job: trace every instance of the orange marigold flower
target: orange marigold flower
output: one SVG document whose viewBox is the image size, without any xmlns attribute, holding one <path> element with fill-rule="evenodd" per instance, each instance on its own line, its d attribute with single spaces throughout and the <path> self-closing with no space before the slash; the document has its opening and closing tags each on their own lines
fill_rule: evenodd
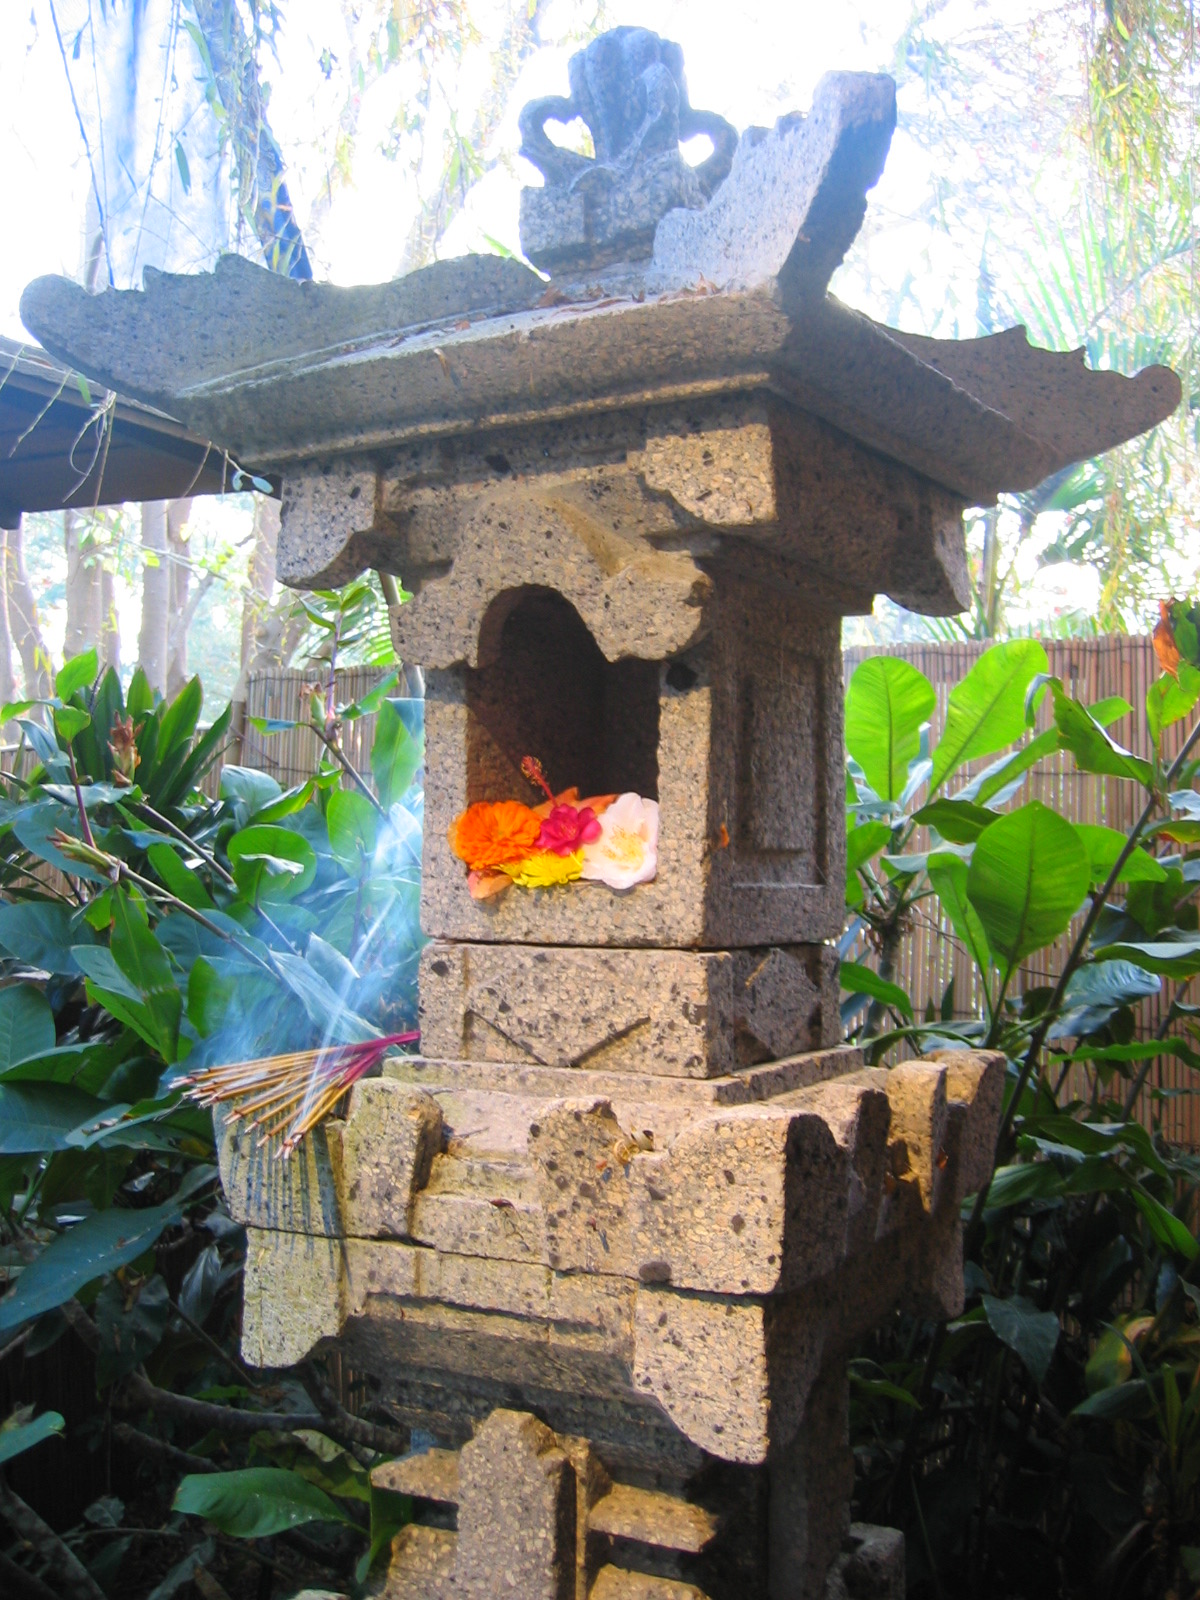
<svg viewBox="0 0 1200 1600">
<path fill-rule="evenodd" d="M 532 852 L 541 828 L 541 821 L 530 808 L 516 801 L 476 802 L 456 818 L 448 831 L 452 851 L 473 870 L 492 868 L 522 860 Z"/>
</svg>

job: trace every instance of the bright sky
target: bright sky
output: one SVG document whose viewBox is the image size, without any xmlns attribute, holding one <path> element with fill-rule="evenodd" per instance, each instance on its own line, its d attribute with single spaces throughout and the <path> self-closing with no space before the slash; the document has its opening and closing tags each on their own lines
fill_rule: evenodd
<svg viewBox="0 0 1200 1600">
<path fill-rule="evenodd" d="M 92 143 L 92 163 L 110 215 L 118 287 L 131 287 L 144 260 L 185 272 L 209 265 L 229 219 L 212 178 L 219 160 L 194 46 L 185 34 L 167 54 L 168 18 L 182 0 L 144 0 L 148 46 L 134 75 L 128 56 L 128 23 L 134 0 L 107 0 L 117 24 L 97 28 L 98 69 L 85 24 L 97 0 L 53 0 L 64 46 L 60 52 L 49 0 L 0 0 L 0 333 L 23 338 L 17 305 L 25 283 L 44 272 L 80 276 L 91 177 L 63 59 Z M 389 160 L 381 148 L 397 113 L 411 103 L 417 84 L 412 68 L 394 68 L 366 89 L 360 109 L 349 181 L 327 185 L 354 52 L 360 49 L 341 0 L 279 0 L 284 22 L 276 61 L 264 56 L 271 126 L 284 154 L 289 186 L 318 276 L 343 284 L 384 281 L 396 274 L 419 205 L 406 160 Z M 744 0 L 736 9 L 708 0 L 606 0 L 605 24 L 638 23 L 682 43 L 692 105 L 718 111 L 740 129 L 809 105 L 816 81 L 829 69 L 885 71 L 910 13 L 908 0 Z M 843 297 L 880 316 L 880 293 L 914 281 L 916 299 L 900 311 L 899 321 L 919 331 L 974 335 L 978 246 L 957 227 L 940 230 L 912 220 L 929 192 L 933 156 L 899 131 L 883 179 L 871 196 L 869 220 L 886 220 L 886 231 L 858 249 L 858 271 L 843 273 L 834 286 Z M 441 254 L 486 248 L 488 236 L 516 249 L 519 188 L 534 175 L 517 157 L 519 108 L 534 96 L 567 92 L 567 61 L 597 0 L 552 0 L 540 33 L 548 45 L 525 64 L 487 158 L 499 157 L 441 243 Z M 491 81 L 488 42 L 500 35 L 506 0 L 471 0 L 469 11 L 482 42 L 467 47 L 439 73 L 429 124 L 440 131 L 453 113 L 468 130 Z M 950 38 L 998 15 L 1017 32 L 1039 0 L 946 0 L 937 13 L 938 31 Z M 1051 170 L 1039 177 L 1038 192 L 1050 223 L 1071 176 Z M 121 135 L 120 88 L 138 81 L 136 114 Z M 1078 84 L 1078 62 L 1062 61 L 1064 91 Z M 174 150 L 177 137 L 187 159 L 189 194 Z M 158 113 L 164 83 L 174 85 L 165 118 Z M 154 198 L 146 204 L 145 172 L 154 167 Z M 1003 94 L 1000 77 L 976 92 Z M 921 87 L 905 90 L 918 107 Z"/>
<path fill-rule="evenodd" d="M 823 71 L 884 67 L 908 8 L 898 0 L 749 0 L 734 14 L 710 0 L 609 0 L 608 23 L 638 22 L 682 43 L 692 104 L 718 111 L 740 128 L 807 105 Z M 4 0 L 0 7 L 0 215 L 4 220 L 0 268 L 0 333 L 22 337 L 17 307 L 23 285 L 42 272 L 79 273 L 90 176 L 47 0 Z M 286 26 L 278 45 L 282 70 L 267 61 L 272 87 L 269 116 L 288 163 L 288 178 L 302 223 L 323 189 L 343 102 L 351 42 L 340 0 L 282 0 Z M 341 283 L 380 281 L 394 275 L 417 205 L 404 165 L 388 159 L 378 148 L 413 82 L 403 70 L 393 70 L 368 89 L 361 109 L 352 182 L 338 187 L 314 251 L 321 274 Z M 213 223 L 196 205 L 212 140 L 208 113 L 198 106 L 197 64 L 190 41 L 184 39 L 170 62 L 159 47 L 141 62 L 142 115 L 133 143 L 141 178 L 157 137 L 159 185 L 169 179 L 175 217 L 167 234 L 160 215 L 132 195 L 130 215 L 151 239 L 150 252 L 181 268 L 197 265 Z M 567 91 L 566 65 L 581 14 L 580 0 L 554 0 L 542 30 L 544 39 L 562 39 L 529 61 L 509 99 L 508 111 L 492 152 L 511 158 L 486 177 L 443 244 L 447 253 L 482 246 L 484 233 L 516 245 L 518 109 L 530 97 Z M 108 144 L 94 131 L 97 90 L 86 32 L 75 60 L 73 48 L 88 15 L 88 0 L 54 0 L 73 83 L 93 141 L 98 180 L 115 208 L 130 156 L 113 146 L 111 109 Z M 487 89 L 488 61 L 484 48 L 466 49 L 456 75 L 448 70 L 432 116 L 444 120 L 453 104 L 464 127 Z M 926 160 L 899 137 L 874 202 L 901 216 L 915 204 L 926 180 Z M 118 32 L 101 30 L 101 76 L 129 77 Z M 156 127 L 152 105 L 166 70 L 180 87 L 169 126 Z M 503 9 L 493 0 L 475 0 L 471 13 L 483 38 L 495 37 Z M 190 201 L 183 193 L 171 142 L 180 130 L 193 182 Z M 178 0 L 147 0 L 150 38 L 167 31 L 155 26 Z M 324 49 L 337 59 L 329 80 L 320 69 Z M 950 9 L 970 13 L 970 0 L 951 0 Z M 116 0 L 119 11 L 129 12 L 130 0 Z"/>
</svg>

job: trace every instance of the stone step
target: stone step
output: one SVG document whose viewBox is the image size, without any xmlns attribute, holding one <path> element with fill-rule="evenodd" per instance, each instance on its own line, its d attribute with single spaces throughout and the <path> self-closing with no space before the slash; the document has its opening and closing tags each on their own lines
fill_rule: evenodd
<svg viewBox="0 0 1200 1600">
<path fill-rule="evenodd" d="M 693 1554 L 702 1551 L 717 1532 L 717 1519 L 705 1509 L 665 1492 L 618 1484 L 591 1509 L 588 1518 L 588 1530 L 673 1551 Z"/>
<path fill-rule="evenodd" d="M 608 1565 L 600 1570 L 589 1591 L 589 1600 L 708 1600 L 707 1596 L 697 1587 L 684 1581 L 638 1573 Z"/>
<path fill-rule="evenodd" d="M 456 1153 L 452 1144 L 447 1152 L 435 1156 L 427 1184 L 422 1192 L 426 1194 L 453 1194 L 482 1196 L 487 1199 L 506 1198 L 513 1201 L 537 1204 L 536 1175 L 529 1165 L 520 1161 Z"/>
<path fill-rule="evenodd" d="M 426 1451 L 381 1464 L 371 1471 L 371 1482 L 374 1487 L 448 1505 L 457 1505 L 459 1489 L 459 1453 L 455 1450 L 432 1448 Z"/>
</svg>

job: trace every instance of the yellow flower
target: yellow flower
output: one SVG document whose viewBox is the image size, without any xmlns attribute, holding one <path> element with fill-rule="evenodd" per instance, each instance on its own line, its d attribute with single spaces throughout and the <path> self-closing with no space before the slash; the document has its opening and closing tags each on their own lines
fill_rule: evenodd
<svg viewBox="0 0 1200 1600">
<path fill-rule="evenodd" d="M 544 888 L 573 881 L 581 876 L 583 861 L 582 851 L 577 851 L 564 857 L 550 851 L 539 851 L 521 861 L 501 865 L 499 870 L 508 873 L 516 885 L 523 888 Z"/>
</svg>

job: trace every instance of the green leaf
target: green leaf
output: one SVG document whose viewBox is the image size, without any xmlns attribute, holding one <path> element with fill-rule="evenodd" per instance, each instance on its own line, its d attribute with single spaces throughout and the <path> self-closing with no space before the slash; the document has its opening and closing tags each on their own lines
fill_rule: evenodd
<svg viewBox="0 0 1200 1600">
<path fill-rule="evenodd" d="M 212 899 L 197 873 L 182 861 L 173 846 L 161 842 L 150 845 L 147 851 L 147 857 L 163 884 L 175 897 L 194 909 L 211 910 L 214 906 Z"/>
<path fill-rule="evenodd" d="M 986 974 L 990 965 L 991 955 L 983 925 L 967 894 L 968 867 L 961 857 L 948 852 L 938 852 L 930 855 L 927 865 L 928 877 L 958 936 L 963 942 L 980 972 Z"/>
<path fill-rule="evenodd" d="M 371 1486 L 370 1492 L 370 1542 L 367 1551 L 360 1557 L 355 1573 L 357 1583 L 363 1584 L 379 1557 L 390 1550 L 393 1539 L 400 1530 L 412 1521 L 412 1502 L 409 1496 Z"/>
<path fill-rule="evenodd" d="M 360 876 L 371 864 L 377 838 L 380 819 L 377 809 L 358 790 L 340 789 L 330 796 L 326 816 L 330 847 L 339 864 L 352 876 Z"/>
<path fill-rule="evenodd" d="M 25 901 L 0 905 L 0 944 L 13 958 L 29 967 L 54 974 L 78 974 L 80 970 L 72 954 L 72 946 L 94 941 L 91 929 L 85 925 L 75 926 L 75 913 L 72 907 L 58 902 L 42 901 Z"/>
<path fill-rule="evenodd" d="M 935 829 L 942 838 L 957 844 L 972 844 L 985 829 L 997 820 L 997 813 L 963 799 L 939 797 L 916 813 L 913 818 L 916 823 Z"/>
<path fill-rule="evenodd" d="M 261 1538 L 316 1521 L 356 1526 L 352 1517 L 322 1490 L 296 1472 L 269 1466 L 184 1477 L 177 1489 L 172 1506 L 173 1511 L 202 1517 L 227 1534 L 244 1538 Z"/>
<path fill-rule="evenodd" d="M 55 694 L 65 703 L 77 689 L 89 686 L 94 682 L 98 672 L 98 655 L 95 648 L 91 648 L 85 652 L 67 660 L 62 669 L 57 673 L 55 681 Z"/>
<path fill-rule="evenodd" d="M 53 1011 L 41 991 L 28 984 L 18 984 L 0 990 L 0 1072 L 4 1072 L 16 1062 L 41 1055 L 56 1048 L 56 1032 Z"/>
<path fill-rule="evenodd" d="M 190 168 L 182 141 L 177 137 L 174 144 L 174 152 L 181 183 L 185 194 L 190 194 L 191 182 Z"/>
<path fill-rule="evenodd" d="M 299 833 L 276 825 L 252 824 L 232 836 L 226 848 L 234 875 L 240 889 L 249 897 L 290 898 L 308 887 L 316 876 L 317 860 L 311 844 Z"/>
<path fill-rule="evenodd" d="M 981 1300 L 989 1325 L 1000 1340 L 1017 1354 L 1038 1385 L 1044 1382 L 1058 1342 L 1060 1327 L 1058 1318 L 1053 1312 L 1041 1311 L 1025 1297 L 1015 1296 L 1005 1299 L 983 1294 Z"/>
<path fill-rule="evenodd" d="M 155 703 L 154 694 L 143 668 L 139 665 L 134 671 L 126 698 L 127 715 L 136 723 L 145 720 L 153 712 Z"/>
<path fill-rule="evenodd" d="M 281 796 L 282 790 L 278 782 L 268 774 L 251 768 L 227 765 L 221 770 L 219 792 L 220 798 L 237 804 L 244 809 L 247 822 L 259 810 Z"/>
<path fill-rule="evenodd" d="M 53 1083 L 6 1083 L 0 1083 L 0 1155 L 31 1154 L 70 1148 L 69 1136 L 82 1124 L 105 1113 L 105 1103 L 69 1085 Z"/>
<path fill-rule="evenodd" d="M 93 1315 L 100 1337 L 96 1368 L 96 1386 L 103 1388 L 130 1372 L 157 1348 L 167 1327 L 171 1312 L 169 1290 L 162 1277 L 157 1274 L 141 1285 L 130 1298 L 118 1278 L 110 1279 L 95 1300 Z"/>
<path fill-rule="evenodd" d="M 1139 1187 L 1132 1190 L 1132 1198 L 1145 1218 L 1159 1246 L 1168 1253 L 1178 1255 L 1188 1260 L 1195 1259 L 1199 1248 L 1196 1240 L 1184 1223 L 1143 1188 Z"/>
<path fill-rule="evenodd" d="M 1091 883 L 1098 885 L 1105 882 L 1126 842 L 1126 835 L 1111 827 L 1097 824 L 1075 824 L 1076 830 L 1088 854 Z M 1141 847 L 1137 847 L 1124 864 L 1116 882 L 1122 883 L 1142 881 L 1166 881 L 1167 871 Z"/>
<path fill-rule="evenodd" d="M 64 746 L 69 745 L 74 738 L 85 729 L 90 726 L 91 720 L 89 713 L 73 706 L 54 707 L 53 716 L 55 729 Z"/>
<path fill-rule="evenodd" d="M 1083 705 L 1067 696 L 1060 683 L 1055 679 L 1050 685 L 1054 704 L 1054 716 L 1061 746 L 1071 752 L 1080 770 L 1101 775 L 1118 777 L 1150 786 L 1153 780 L 1152 770 L 1149 763 L 1135 756 L 1114 741 Z"/>
<path fill-rule="evenodd" d="M 1088 1418 L 1110 1422 L 1118 1420 L 1149 1417 L 1153 1410 L 1153 1398 L 1148 1384 L 1140 1378 L 1109 1388 L 1100 1390 L 1089 1396 L 1069 1413 L 1070 1418 Z"/>
<path fill-rule="evenodd" d="M 1189 714 L 1200 699 L 1200 672 L 1187 661 L 1181 660 L 1178 665 L 1178 678 L 1163 673 L 1149 688 L 1146 695 L 1146 715 L 1148 728 L 1155 745 L 1159 744 L 1162 730 Z"/>
<path fill-rule="evenodd" d="M 179 692 L 162 716 L 155 753 L 156 761 L 161 768 L 175 755 L 185 753 L 198 722 L 203 702 L 203 693 L 199 676 L 194 676 Z"/>
<path fill-rule="evenodd" d="M 423 759 L 423 702 L 409 699 L 388 699 L 380 706 L 370 760 L 377 791 L 381 803 L 385 809 L 401 799 L 413 782 Z"/>
<path fill-rule="evenodd" d="M 71 834 L 78 824 L 74 811 L 53 800 L 47 800 L 21 809 L 13 824 L 13 832 L 22 846 L 32 854 L 61 871 L 64 875 L 104 885 L 109 881 L 102 873 L 92 867 L 66 857 L 52 841 L 51 837 L 58 829 Z"/>
<path fill-rule="evenodd" d="M 16 1423 L 10 1418 L 0 1426 L 0 1466 L 50 1437 L 63 1434 L 65 1425 L 63 1417 L 57 1411 L 46 1411 L 31 1421 Z"/>
<path fill-rule="evenodd" d="M 199 1167 L 188 1173 L 175 1197 L 161 1205 L 137 1210 L 114 1208 L 98 1212 L 56 1237 L 21 1273 L 14 1288 L 0 1302 L 0 1332 L 14 1327 L 64 1303 L 92 1281 L 129 1263 L 145 1252 L 166 1229 L 179 1221 L 191 1196 L 218 1177 L 213 1167 Z"/>
<path fill-rule="evenodd" d="M 1200 972 L 1200 936 L 1193 936 L 1178 939 L 1150 941 L 1124 941 L 1104 946 L 1095 951 L 1095 960 L 1100 961 L 1127 959 L 1149 972 L 1180 979 L 1191 977 Z"/>
<path fill-rule="evenodd" d="M 968 760 L 993 753 L 1019 738 L 1026 729 L 1025 693 L 1033 678 L 1048 667 L 1044 648 L 1035 640 L 1013 640 L 988 649 L 950 693 L 945 728 L 934 753 L 931 792 L 939 788 L 951 773 Z"/>
<path fill-rule="evenodd" d="M 871 968 L 853 962 L 842 962 L 840 970 L 841 988 L 847 993 L 868 995 L 899 1011 L 911 1019 L 913 1012 L 911 999 L 901 987 L 883 978 Z"/>
<path fill-rule="evenodd" d="M 155 1020 L 159 1033 L 159 1050 L 168 1064 L 176 1059 L 179 1024 L 182 1012 L 182 1000 L 169 957 L 128 895 L 118 888 L 113 901 L 114 920 L 110 940 L 110 950 L 114 961 L 124 976 L 140 995 Z"/>
<path fill-rule="evenodd" d="M 1027 955 L 1053 942 L 1068 926 L 1088 891 L 1088 857 L 1074 827 L 1039 802 L 1032 802 L 998 819 L 977 841 L 967 876 L 967 895 L 978 914 L 994 958 L 1007 975 Z"/>
<path fill-rule="evenodd" d="M 188 977 L 187 998 L 187 1013 L 189 1020 L 202 1037 L 208 1037 L 222 1026 L 229 1012 L 235 992 L 234 984 L 222 978 L 208 960 L 199 955 L 193 963 Z"/>
<path fill-rule="evenodd" d="M 845 710 L 846 746 L 863 771 L 872 789 L 885 801 L 896 800 L 905 788 L 909 764 L 920 754 L 920 732 L 936 706 L 936 693 L 926 677 L 906 660 L 879 655 L 863 661 L 855 671 L 846 693 Z"/>
</svg>

